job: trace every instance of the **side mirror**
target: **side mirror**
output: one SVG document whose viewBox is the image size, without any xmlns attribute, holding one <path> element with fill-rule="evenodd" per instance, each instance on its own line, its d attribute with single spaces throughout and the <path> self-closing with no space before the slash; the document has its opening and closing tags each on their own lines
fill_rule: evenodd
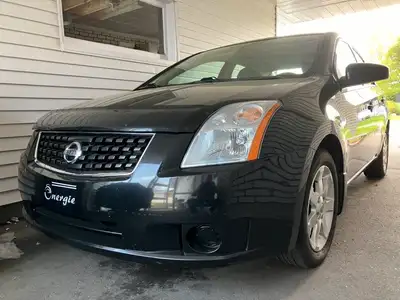
<svg viewBox="0 0 400 300">
<path fill-rule="evenodd" d="M 379 64 L 365 63 L 354 63 L 347 66 L 346 71 L 346 75 L 340 79 L 340 84 L 342 88 L 352 86 L 369 83 L 382 80 L 389 78 L 389 71 L 388 67 Z"/>
</svg>

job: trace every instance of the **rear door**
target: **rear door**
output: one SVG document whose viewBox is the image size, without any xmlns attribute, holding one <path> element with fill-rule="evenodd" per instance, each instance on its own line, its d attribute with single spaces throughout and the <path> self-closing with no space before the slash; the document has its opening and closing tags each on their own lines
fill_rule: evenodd
<svg viewBox="0 0 400 300">
<path fill-rule="evenodd" d="M 380 152 L 383 140 L 385 130 L 385 126 L 388 117 L 386 109 L 384 103 L 379 100 L 377 91 L 376 90 L 376 83 L 371 83 L 362 85 L 358 92 L 361 97 L 364 98 L 367 103 L 367 108 L 369 111 L 369 118 L 360 125 L 366 127 L 371 134 L 370 134 L 365 146 L 369 148 L 369 150 L 375 154 L 377 154 Z M 355 56 L 358 63 L 364 63 L 364 61 L 360 54 L 353 48 L 353 52 Z"/>
<path fill-rule="evenodd" d="M 353 176 L 370 161 L 375 154 L 375 150 L 370 146 L 373 133 L 373 129 L 370 125 L 370 120 L 373 112 L 370 108 L 370 96 L 365 92 L 366 87 L 362 85 L 344 88 L 338 95 L 335 103 L 345 125 L 344 132 L 347 143 L 349 155 L 347 165 L 348 179 Z M 350 64 L 358 62 L 352 49 L 347 43 L 340 39 L 336 45 L 335 58 L 335 72 L 338 79 L 345 76 L 346 67 Z"/>
</svg>

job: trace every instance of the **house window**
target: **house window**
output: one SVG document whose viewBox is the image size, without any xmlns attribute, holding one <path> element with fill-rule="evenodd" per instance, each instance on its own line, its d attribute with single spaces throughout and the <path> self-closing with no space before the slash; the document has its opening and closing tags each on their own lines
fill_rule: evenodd
<svg viewBox="0 0 400 300">
<path fill-rule="evenodd" d="M 115 51 L 129 55 L 129 50 L 134 50 L 156 54 L 161 58 L 176 60 L 176 50 L 169 40 L 176 41 L 175 26 L 175 11 L 173 7 L 169 7 L 174 3 L 166 0 L 60 0 L 64 35 L 67 45 L 70 39 L 76 40 L 69 43 L 80 46 L 84 45 L 82 41 L 91 42 L 91 46 L 86 48 L 105 50 L 111 52 Z"/>
</svg>

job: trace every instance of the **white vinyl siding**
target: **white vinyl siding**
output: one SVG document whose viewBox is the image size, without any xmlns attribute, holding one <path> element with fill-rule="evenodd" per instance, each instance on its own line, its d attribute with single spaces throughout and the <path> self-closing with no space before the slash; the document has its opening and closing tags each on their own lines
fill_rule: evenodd
<svg viewBox="0 0 400 300">
<path fill-rule="evenodd" d="M 31 131 L 32 124 L 47 111 L 73 105 L 97 97 L 129 91 L 169 65 L 169 61 L 144 57 L 143 61 L 111 58 L 61 51 L 59 18 L 57 0 L 0 0 L 0 206 L 20 200 L 17 188 L 17 165 L 20 155 L 27 144 Z"/>
<path fill-rule="evenodd" d="M 59 25 L 60 15 L 56 0 L 0 0 L 0 206 L 21 200 L 17 189 L 17 171 L 19 157 L 29 140 L 32 124 L 47 111 L 77 104 L 92 98 L 130 91 L 144 81 L 171 64 L 171 61 L 154 58 L 144 54 L 142 59 L 129 59 L 125 57 L 104 56 L 63 49 L 61 34 L 64 32 Z M 268 0 L 250 0 L 246 2 L 239 0 L 176 0 L 178 46 L 180 58 L 203 50 L 246 40 L 275 35 L 275 25 L 274 4 Z"/>
<path fill-rule="evenodd" d="M 276 1 L 270 0 L 250 0 L 246 1 L 240 0 L 177 0 L 177 15 L 180 58 L 183 58 L 197 52 L 230 44 L 268 37 L 275 36 L 275 11 Z"/>
</svg>

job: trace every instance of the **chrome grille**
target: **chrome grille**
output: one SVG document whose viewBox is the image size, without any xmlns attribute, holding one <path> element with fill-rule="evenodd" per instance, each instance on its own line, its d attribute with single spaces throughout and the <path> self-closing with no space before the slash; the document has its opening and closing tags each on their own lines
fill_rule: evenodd
<svg viewBox="0 0 400 300">
<path fill-rule="evenodd" d="M 36 160 L 46 166 L 70 173 L 79 174 L 113 173 L 117 172 L 123 174 L 132 173 L 148 146 L 153 136 L 152 134 L 94 133 L 58 132 L 41 132 L 39 136 L 36 152 Z M 67 162 L 64 156 L 64 152 L 70 143 L 78 142 L 81 147 L 81 155 L 73 162 Z"/>
</svg>

